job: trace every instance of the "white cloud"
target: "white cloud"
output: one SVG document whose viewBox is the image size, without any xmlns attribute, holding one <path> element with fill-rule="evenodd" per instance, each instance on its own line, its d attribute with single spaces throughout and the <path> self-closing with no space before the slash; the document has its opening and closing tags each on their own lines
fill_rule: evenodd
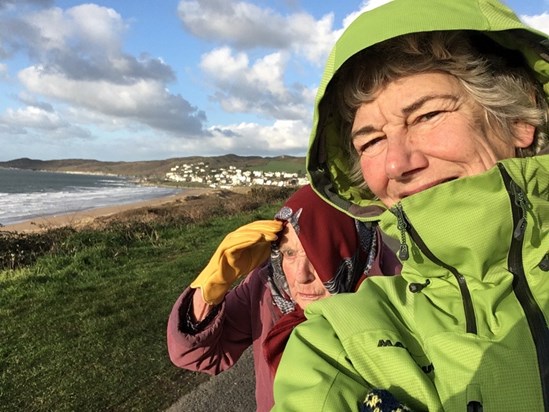
<svg viewBox="0 0 549 412">
<path fill-rule="evenodd" d="M 53 4 L 54 0 L 0 0 L 0 9 L 11 9 L 17 6 L 21 7 L 22 6 L 30 5 L 46 6 Z"/>
<path fill-rule="evenodd" d="M 164 61 L 144 54 L 136 58 L 122 51 L 124 33 L 129 26 L 115 10 L 93 4 L 83 4 L 65 10 L 58 8 L 49 8 L 13 17 L 0 26 L 1 47 L 8 53 L 26 49 L 28 55 L 34 63 L 20 70 L 17 77 L 24 88 L 21 101 L 31 105 L 32 109 L 23 109 L 29 112 L 40 107 L 32 101 L 44 104 L 61 103 L 57 110 L 65 110 L 66 119 L 82 126 L 96 128 L 104 125 L 145 126 L 180 137 L 190 134 L 204 134 L 206 118 L 204 113 L 181 96 L 170 92 L 166 83 L 175 80 L 174 71 Z M 112 120 L 95 124 L 86 122 L 93 117 Z M 38 124 L 27 122 L 27 128 L 39 128 Z M 19 110 L 14 108 L 6 118 L 10 119 Z"/>
<path fill-rule="evenodd" d="M 301 12 L 286 16 L 267 8 L 261 8 L 251 3 L 241 1 L 221 0 L 181 0 L 178 7 L 179 16 L 185 28 L 195 36 L 220 44 L 229 45 L 241 50 L 250 49 L 272 49 L 292 51 L 316 64 L 323 64 L 339 32 L 333 32 L 333 13 L 327 14 L 317 21 L 312 15 Z"/>
<path fill-rule="evenodd" d="M 53 153 L 54 145 L 61 154 L 70 146 L 75 156 L 118 159 L 149 159 L 195 154 L 214 155 L 232 152 L 243 154 L 304 154 L 307 148 L 313 103 L 321 70 L 334 43 L 341 33 L 360 13 L 385 4 L 389 0 L 368 0 L 354 2 L 360 8 L 339 21 L 332 12 L 318 17 L 306 12 L 283 12 L 273 9 L 282 3 L 250 0 L 180 0 L 178 6 L 179 25 L 191 36 L 170 36 L 162 46 L 165 59 L 144 53 L 124 50 L 127 33 L 133 41 L 142 15 L 124 16 L 123 2 L 111 2 L 112 8 L 89 3 L 67 8 L 53 7 L 54 0 L 0 0 L 0 84 L 20 107 L 15 106 L 0 113 L 0 140 L 7 142 L 13 135 L 29 147 L 35 142 L 48 145 L 43 153 Z M 549 13 L 523 17 L 524 21 L 545 32 L 549 31 Z M 205 113 L 192 100 L 201 101 L 203 95 L 212 120 L 208 126 Z M 184 66 L 190 77 L 176 79 L 177 66 Z M 173 52 L 185 57 L 178 60 L 169 54 L 174 44 Z M 196 96 L 185 94 L 195 92 L 197 83 L 203 86 Z M 168 86 L 174 84 L 186 92 L 172 91 Z M 202 56 L 199 62 L 192 60 L 195 53 Z M 157 37 L 151 35 L 151 45 Z"/>
<path fill-rule="evenodd" d="M 99 51 L 103 53 L 109 53 L 121 49 L 121 36 L 126 28 L 121 16 L 112 9 L 103 7 L 93 4 L 84 4 L 65 10 L 58 8 L 52 8 L 39 11 L 23 18 L 27 25 L 36 31 L 33 47 L 35 51 L 45 52 L 57 49 L 62 50 L 69 48 L 78 48 L 89 51 Z"/>
<path fill-rule="evenodd" d="M 265 99 L 278 99 L 283 100 L 288 98 L 289 92 L 284 83 L 284 78 L 287 60 L 287 55 L 279 52 L 266 55 L 258 59 L 251 64 L 248 55 L 242 52 L 234 53 L 228 46 L 210 51 L 202 56 L 200 67 L 213 81 L 216 86 L 225 93 L 230 94 L 238 100 L 251 100 L 247 106 L 257 105 L 258 101 Z"/>
<path fill-rule="evenodd" d="M 310 130 L 309 125 L 299 121 L 276 121 L 272 125 L 267 126 L 249 122 L 229 125 L 221 125 L 213 126 L 208 129 L 210 136 L 197 138 L 177 139 L 167 135 L 157 136 L 153 139 L 140 132 L 124 139 L 120 139 L 108 145 L 115 151 L 132 150 L 132 158 L 139 159 L 153 158 L 157 159 L 193 155 L 213 156 L 231 153 L 237 153 L 241 155 L 262 155 L 266 156 L 291 155 L 297 155 L 302 156 L 307 147 Z"/>
<path fill-rule="evenodd" d="M 307 60 L 317 65 L 323 64 L 335 42 L 339 36 L 340 31 L 334 31 L 333 27 L 334 21 L 334 15 L 331 13 L 324 16 L 319 20 L 315 20 L 312 16 L 303 14 L 293 15 L 288 18 L 288 30 L 292 39 L 291 49 L 299 55 L 303 55 Z"/>
<path fill-rule="evenodd" d="M 0 121 L 0 128 L 38 137 L 43 130 L 49 130 L 53 138 L 63 131 L 68 135 L 87 138 L 111 135 L 114 148 L 114 134 L 128 132 L 152 153 L 160 153 L 163 148 L 188 148 L 193 153 L 205 150 L 223 150 L 227 148 L 239 153 L 239 143 L 249 153 L 273 150 L 282 155 L 285 150 L 305 150 L 308 134 L 304 130 L 310 119 L 315 90 L 288 78 L 288 64 L 290 60 L 304 71 L 311 67 L 297 62 L 301 59 L 318 65 L 323 63 L 336 37 L 333 13 L 318 19 L 307 13 L 282 14 L 244 1 L 210 0 L 188 1 L 179 3 L 180 18 L 187 30 L 202 38 L 209 39 L 221 46 L 203 54 L 200 65 L 211 89 L 211 98 L 225 113 L 244 113 L 251 118 L 255 115 L 263 119 L 272 119 L 273 124 L 267 126 L 251 123 L 206 128 L 205 113 L 178 94 L 171 93 L 167 84 L 175 79 L 174 71 L 162 59 L 144 55 L 136 57 L 123 52 L 123 41 L 129 25 L 115 9 L 92 4 L 85 4 L 65 9 L 57 7 L 44 9 L 18 17 L 0 27 L 1 47 L 8 51 L 26 50 L 32 63 L 19 70 L 17 78 L 24 89 L 18 100 L 25 106 L 6 111 Z M 303 140 L 295 143 L 298 135 L 304 135 Z"/>
<path fill-rule="evenodd" d="M 228 47 L 223 47 L 210 51 L 202 56 L 200 66 L 205 72 L 211 75 L 215 75 L 220 81 L 229 81 L 243 70 L 248 69 L 249 60 L 247 54 L 242 52 L 233 54 L 232 50 Z"/>
<path fill-rule="evenodd" d="M 301 121 L 280 120 L 275 122 L 270 126 L 265 126 L 252 123 L 242 123 L 234 125 L 224 126 L 214 126 L 209 129 L 213 137 L 209 139 L 208 146 L 212 148 L 218 153 L 228 153 L 236 151 L 247 154 L 267 153 L 271 155 L 288 154 L 301 154 L 306 151 L 310 131 L 310 127 L 305 123 Z"/>
<path fill-rule="evenodd" d="M 261 8 L 248 2 L 235 0 L 181 0 L 178 9 L 180 18 L 186 29 L 196 36 L 223 45 L 202 55 L 200 66 L 214 90 L 210 97 L 225 111 L 231 113 L 254 113 L 263 117 L 279 120 L 310 121 L 310 115 L 316 89 L 295 82 L 290 83 L 288 77 L 288 63 L 308 67 L 301 60 L 319 67 L 324 63 L 333 45 L 343 29 L 334 30 L 334 13 L 329 13 L 317 20 L 312 15 L 302 12 L 284 15 L 267 8 Z M 361 12 L 387 2 L 387 0 L 363 1 Z M 245 50 L 255 56 L 253 61 Z"/>
<path fill-rule="evenodd" d="M 37 106 L 27 106 L 19 109 L 8 109 L 0 117 L 0 143 L 3 147 L 8 148 L 4 145 L 26 145 L 41 147 L 40 145 L 44 145 L 51 148 L 58 146 L 57 150 L 63 151 L 66 147 L 67 142 L 77 140 L 90 141 L 93 137 L 89 131 L 76 125 L 69 123 L 57 113 Z M 18 136 L 15 140 L 13 136 Z"/>
<path fill-rule="evenodd" d="M 284 86 L 284 82 L 283 77 L 285 73 L 285 68 L 287 60 L 282 53 L 277 52 L 267 55 L 256 61 L 247 76 L 250 83 L 252 83 L 258 89 L 263 88 L 271 94 L 271 95 L 281 99 L 284 99 L 288 93 Z"/>
<path fill-rule="evenodd" d="M 181 97 L 170 94 L 160 82 L 148 79 L 137 79 L 127 84 L 118 84 L 103 80 L 77 80 L 69 78 L 62 73 L 47 71 L 43 66 L 32 66 L 22 70 L 19 74 L 20 81 L 30 92 L 56 99 L 69 104 L 78 106 L 110 116 L 129 118 L 158 129 L 184 134 L 202 134 L 202 122 L 206 120 L 204 113 L 198 110 Z"/>
<path fill-rule="evenodd" d="M 284 53 L 278 52 L 266 55 L 252 62 L 244 52 L 233 53 L 229 47 L 223 47 L 203 55 L 200 66 L 216 88 L 215 94 L 211 97 L 218 102 L 224 110 L 233 113 L 255 113 L 267 118 L 282 119 L 303 119 L 309 115 L 310 100 L 311 92 L 305 87 L 297 85 L 287 86 L 284 80 L 288 56 Z"/>
<path fill-rule="evenodd" d="M 3 63 L 0 63 L 0 79 L 7 79 L 9 75 L 9 72 L 7 64 Z"/>
<path fill-rule="evenodd" d="M 210 136 L 179 139 L 169 135 L 156 135 L 152 136 L 141 129 L 122 138 L 118 137 L 110 141 L 97 141 L 87 144 L 80 157 L 96 157 L 107 158 L 113 154 L 124 152 L 133 159 L 163 159 L 171 157 L 182 157 L 192 155 L 214 156 L 230 153 L 237 153 L 241 155 L 262 155 L 266 156 L 291 155 L 303 156 L 307 147 L 310 129 L 308 124 L 298 121 L 275 121 L 270 127 L 251 122 L 234 124 L 213 126 L 208 129 Z M 102 152 L 101 145 L 109 147 L 109 153 Z M 120 160 L 115 157 L 110 160 Z"/>
<path fill-rule="evenodd" d="M 68 20 L 73 24 L 73 31 L 77 33 L 82 43 L 91 46 L 90 49 L 95 48 L 103 49 L 103 51 L 112 50 L 116 52 L 121 49 L 121 37 L 127 29 L 126 25 L 119 14 L 114 10 L 110 8 L 101 7 L 94 4 L 84 4 L 72 8 L 67 11 Z"/>
<path fill-rule="evenodd" d="M 541 14 L 533 16 L 521 16 L 521 19 L 527 24 L 533 27 L 538 30 L 542 31 L 545 33 L 549 34 L 549 13 L 545 12 Z"/>
<path fill-rule="evenodd" d="M 30 127 L 35 129 L 50 130 L 58 129 L 67 125 L 66 123 L 62 121 L 58 115 L 49 111 L 44 110 L 34 106 L 27 106 L 27 107 L 14 110 L 9 108 L 2 117 L 2 122 L 10 126 L 25 127 Z"/>
<path fill-rule="evenodd" d="M 359 15 L 365 12 L 373 9 L 388 3 L 392 0 L 364 0 L 358 10 L 352 13 L 345 17 L 343 21 L 343 27 L 345 28 L 349 26 Z"/>
<path fill-rule="evenodd" d="M 227 43 L 241 48 L 262 47 L 268 47 L 281 48 L 288 44 L 289 40 L 284 34 L 285 17 L 269 9 L 263 9 L 251 3 L 227 0 L 181 0 L 178 6 L 179 17 L 188 31 L 199 37 L 214 41 L 222 40 Z"/>
</svg>

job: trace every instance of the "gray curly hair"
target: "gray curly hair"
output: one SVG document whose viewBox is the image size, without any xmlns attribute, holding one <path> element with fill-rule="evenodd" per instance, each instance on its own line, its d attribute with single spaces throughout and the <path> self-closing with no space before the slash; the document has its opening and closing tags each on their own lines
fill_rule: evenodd
<svg viewBox="0 0 549 412">
<path fill-rule="evenodd" d="M 365 102 L 371 101 L 382 87 L 392 81 L 409 75 L 428 72 L 444 72 L 456 77 L 464 89 L 483 110 L 483 115 L 478 119 L 480 125 L 488 130 L 494 130 L 504 141 L 514 141 L 514 125 L 518 120 L 536 127 L 533 143 L 530 147 L 516 150 L 516 157 L 533 156 L 548 145 L 548 104 L 541 84 L 537 81 L 519 53 L 502 47 L 481 33 L 462 31 L 437 32 L 408 34 L 377 44 L 353 56 L 339 70 L 334 78 L 336 91 L 334 95 L 341 119 L 341 135 L 347 139 L 347 148 L 350 161 L 351 179 L 358 187 L 367 188 L 362 176 L 358 154 L 352 145 L 350 134 L 356 111 Z"/>
</svg>

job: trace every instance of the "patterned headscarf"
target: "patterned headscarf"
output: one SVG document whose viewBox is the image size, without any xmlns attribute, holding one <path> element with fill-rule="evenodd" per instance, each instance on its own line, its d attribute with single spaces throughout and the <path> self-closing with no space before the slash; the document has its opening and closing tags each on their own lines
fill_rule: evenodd
<svg viewBox="0 0 549 412">
<path fill-rule="evenodd" d="M 374 259 L 376 250 L 374 230 L 357 221 L 330 205 L 318 196 L 308 184 L 293 194 L 275 216 L 275 219 L 282 221 L 285 225 L 291 224 L 299 239 L 309 260 L 315 269 L 324 285 L 330 294 L 354 291 L 367 273 Z M 273 272 L 270 284 L 274 302 L 284 314 L 295 310 L 295 303 L 291 300 L 288 286 L 282 268 L 282 257 L 279 251 L 277 242 L 272 247 L 271 261 Z"/>
<path fill-rule="evenodd" d="M 376 255 L 377 248 L 375 230 L 339 211 L 324 201 L 307 185 L 298 190 L 284 205 L 274 217 L 294 228 L 307 256 L 330 294 L 354 291 L 368 274 Z M 269 331 L 263 343 L 264 356 L 273 378 L 288 339 L 294 327 L 305 320 L 304 311 L 291 299 L 288 285 L 282 267 L 282 260 L 277 241 L 272 245 L 271 261 L 272 271 L 268 284 L 275 304 L 283 314 Z"/>
</svg>

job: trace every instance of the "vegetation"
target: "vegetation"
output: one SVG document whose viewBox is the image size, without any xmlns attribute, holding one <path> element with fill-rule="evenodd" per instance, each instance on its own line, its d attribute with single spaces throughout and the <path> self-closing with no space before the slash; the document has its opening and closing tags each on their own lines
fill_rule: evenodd
<svg viewBox="0 0 549 412">
<path fill-rule="evenodd" d="M 189 200 L 187 204 L 135 210 L 120 216 L 96 221 L 93 227 L 52 229 L 36 234 L 24 235 L 1 232 L 0 311 L 0 410 L 54 411 L 129 411 L 156 411 L 165 409 L 208 376 L 178 369 L 170 363 L 166 350 L 165 333 L 167 317 L 176 298 L 204 266 L 224 235 L 241 225 L 257 219 L 270 219 L 294 189 L 256 189 L 247 194 L 223 192 L 216 196 L 207 196 Z"/>
<path fill-rule="evenodd" d="M 259 166 L 254 168 L 254 170 L 260 170 L 266 172 L 273 172 L 282 171 L 290 173 L 296 173 L 300 176 L 304 175 L 305 167 L 305 162 L 298 158 L 287 158 L 278 158 L 270 159 L 265 165 Z"/>
<path fill-rule="evenodd" d="M 242 156 L 229 154 L 224 156 L 204 157 L 196 156 L 148 161 L 124 162 L 107 162 L 84 159 L 73 159 L 51 160 L 46 161 L 24 158 L 4 162 L 0 162 L 0 167 L 63 172 L 79 172 L 105 174 L 110 174 L 139 177 L 152 181 L 162 180 L 172 167 L 187 164 L 202 162 L 207 164 L 212 168 L 227 168 L 232 165 L 242 170 L 252 170 L 298 172 L 300 170 L 305 170 L 305 157 L 282 156 L 276 157 Z"/>
</svg>

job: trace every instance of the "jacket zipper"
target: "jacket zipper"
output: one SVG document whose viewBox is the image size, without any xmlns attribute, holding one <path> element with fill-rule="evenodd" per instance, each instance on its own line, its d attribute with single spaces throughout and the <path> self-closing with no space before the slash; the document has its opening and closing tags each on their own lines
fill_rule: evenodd
<svg viewBox="0 0 549 412">
<path fill-rule="evenodd" d="M 474 310 L 470 293 L 468 289 L 465 277 L 459 273 L 457 269 L 443 262 L 434 255 L 426 245 L 410 222 L 403 210 L 400 202 L 390 210 L 397 216 L 397 226 L 401 233 L 401 243 L 399 257 L 404 260 L 408 260 L 408 248 L 405 242 L 405 233 L 407 232 L 414 243 L 419 247 L 423 254 L 429 258 L 433 262 L 451 272 L 457 280 L 462 298 L 466 324 L 466 333 L 477 334 L 477 325 Z"/>
<path fill-rule="evenodd" d="M 526 226 L 526 216 L 528 209 L 528 204 L 526 196 L 520 187 L 515 183 L 502 164 L 497 164 L 511 200 L 511 207 L 514 225 L 514 230 L 508 257 L 508 269 L 514 275 L 513 286 L 514 292 L 525 313 L 536 349 L 545 409 L 549 412 L 549 334 L 544 315 L 534 298 L 528 284 L 524 271 L 522 253 L 523 238 Z"/>
</svg>

